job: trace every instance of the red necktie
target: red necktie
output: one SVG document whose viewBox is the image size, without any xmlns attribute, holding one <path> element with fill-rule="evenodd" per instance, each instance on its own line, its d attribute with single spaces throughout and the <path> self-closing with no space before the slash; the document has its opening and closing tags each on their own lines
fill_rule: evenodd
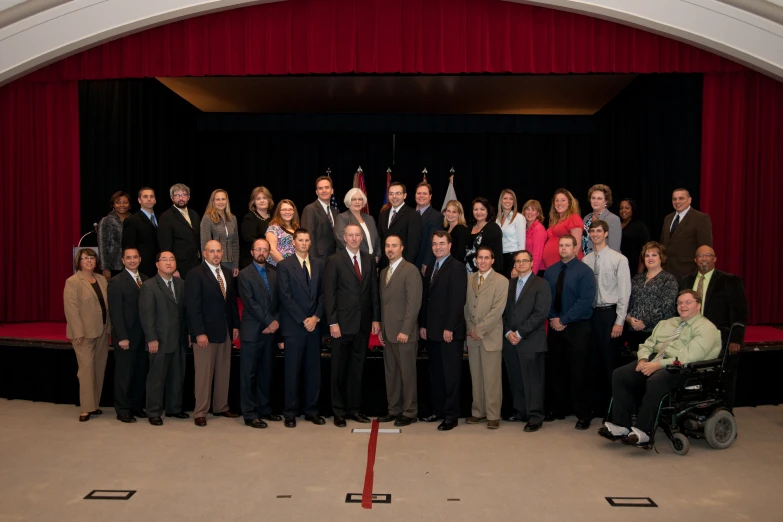
<svg viewBox="0 0 783 522">
<path fill-rule="evenodd" d="M 353 257 L 353 263 L 354 269 L 358 278 L 361 283 L 362 280 L 362 276 L 359 265 L 357 261 L 357 257 L 355 254 Z"/>
</svg>

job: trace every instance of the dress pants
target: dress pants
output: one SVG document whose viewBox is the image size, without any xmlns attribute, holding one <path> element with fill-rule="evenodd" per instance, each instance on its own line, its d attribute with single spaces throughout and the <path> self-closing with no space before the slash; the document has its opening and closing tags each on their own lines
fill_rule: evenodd
<svg viewBox="0 0 783 522">
<path fill-rule="evenodd" d="M 144 339 L 142 338 L 137 345 L 131 346 L 125 351 L 117 345 L 114 346 L 115 371 L 114 376 L 114 404 L 116 412 L 119 415 L 142 411 L 144 407 L 144 395 L 147 373 L 147 353 L 144 349 Z"/>
<path fill-rule="evenodd" d="M 242 341 L 240 353 L 240 386 L 242 415 L 247 420 L 252 420 L 264 415 L 268 415 L 272 413 L 270 398 L 274 350 L 276 346 L 274 334 L 261 334 L 258 342 Z"/>
<path fill-rule="evenodd" d="M 403 416 L 415 419 L 418 413 L 417 390 L 417 372 L 416 367 L 418 343 L 392 343 L 387 341 L 383 352 L 385 373 L 386 390 L 388 405 L 388 414 L 394 416 Z"/>
<path fill-rule="evenodd" d="M 213 404 L 212 413 L 221 413 L 229 410 L 228 397 L 230 370 L 231 346 L 232 338 L 230 332 L 227 332 L 225 341 L 221 343 L 209 343 L 206 349 L 200 348 L 196 342 L 192 344 L 194 354 L 195 380 L 194 392 L 195 396 L 195 403 L 194 418 L 205 417 L 211 403 Z"/>
<path fill-rule="evenodd" d="M 619 347 L 618 339 L 611 338 L 611 331 L 617 317 L 616 312 L 616 305 L 593 309 L 593 314 L 590 319 L 591 335 L 590 350 L 588 356 L 591 364 L 590 375 L 594 376 L 593 382 L 594 398 L 594 411 L 603 413 L 607 411 L 611 397 L 611 390 L 612 374 L 615 369 L 617 352 Z"/>
<path fill-rule="evenodd" d="M 108 354 L 108 329 L 105 328 L 103 334 L 96 338 L 84 338 L 80 346 L 72 342 L 78 365 L 77 375 L 79 382 L 81 412 L 92 412 L 99 408 Z"/>
<path fill-rule="evenodd" d="M 572 412 L 581 420 L 592 419 L 591 399 L 587 377 L 588 369 L 588 352 L 590 332 L 590 325 L 589 320 L 570 322 L 561 333 L 550 328 L 548 335 L 548 348 L 546 366 L 546 393 L 550 411 L 556 415 L 566 415 Z"/>
<path fill-rule="evenodd" d="M 488 351 L 482 346 L 468 347 L 468 354 L 472 385 L 472 416 L 477 417 L 485 417 L 489 420 L 500 420 L 500 413 L 502 401 L 502 350 Z"/>
<path fill-rule="evenodd" d="M 449 343 L 430 341 L 428 347 L 433 413 L 449 421 L 457 421 L 460 415 L 460 383 L 461 379 L 464 339 L 456 339 Z"/>
<path fill-rule="evenodd" d="M 354 335 L 344 335 L 339 338 L 332 338 L 331 373 L 331 387 L 332 407 L 335 416 L 341 416 L 354 415 L 360 412 L 362 396 L 362 382 L 363 372 L 369 340 L 369 333 L 360 332 Z"/>
<path fill-rule="evenodd" d="M 284 417 L 297 417 L 302 410 L 306 416 L 317 415 L 321 382 L 320 363 L 321 331 L 317 327 L 313 332 L 303 335 L 284 337 L 285 371 L 285 394 Z M 303 408 L 300 409 L 299 395 L 300 375 L 303 375 L 304 393 L 304 399 Z"/>
<path fill-rule="evenodd" d="M 523 352 L 521 348 L 505 341 L 503 348 L 503 359 L 505 363 L 512 395 L 514 409 L 522 419 L 526 418 L 530 423 L 537 424 L 543 422 L 544 414 L 545 366 L 546 352 Z"/>
<path fill-rule="evenodd" d="M 147 375 L 146 386 L 147 393 L 146 404 L 146 410 L 148 417 L 160 417 L 164 411 L 168 414 L 174 414 L 182 412 L 182 401 L 185 370 L 185 350 L 183 346 L 178 346 L 174 352 L 149 354 L 149 371 Z"/>
<path fill-rule="evenodd" d="M 636 427 L 651 435 L 656 419 L 661 399 L 668 393 L 680 387 L 686 377 L 681 375 L 671 374 L 664 369 L 659 370 L 648 377 L 641 372 L 635 370 L 638 361 L 634 361 L 615 370 L 613 374 L 612 387 L 613 398 L 611 415 L 612 423 L 627 428 L 631 428 L 631 418 L 639 398 L 642 397 L 641 406 L 638 411 Z"/>
</svg>

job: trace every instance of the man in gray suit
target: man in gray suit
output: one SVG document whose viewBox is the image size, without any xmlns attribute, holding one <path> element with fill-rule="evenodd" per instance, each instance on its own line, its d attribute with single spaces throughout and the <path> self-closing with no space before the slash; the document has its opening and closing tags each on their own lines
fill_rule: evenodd
<svg viewBox="0 0 783 522">
<path fill-rule="evenodd" d="M 417 319 L 422 300 L 422 278 L 415 266 L 402 258 L 403 247 L 401 237 L 391 234 L 385 239 L 385 250 L 389 265 L 380 272 L 380 282 L 381 329 L 379 336 L 384 346 L 384 360 L 388 407 L 388 414 L 378 419 L 380 423 L 394 421 L 396 427 L 404 427 L 416 422 L 418 412 L 416 362 L 418 341 L 419 337 Z"/>
<path fill-rule="evenodd" d="M 189 414 L 182 412 L 182 396 L 185 368 L 185 348 L 187 344 L 187 331 L 184 295 L 184 281 L 173 276 L 177 269 L 175 256 L 172 252 L 164 251 L 159 253 L 156 260 L 157 274 L 143 283 L 139 298 L 140 317 L 149 355 L 149 368 L 146 387 L 146 409 L 149 422 L 156 427 L 163 424 L 161 417 L 165 407 L 167 417 L 188 418 Z"/>
<path fill-rule="evenodd" d="M 523 249 L 514 256 L 514 267 L 519 276 L 510 280 L 505 311 L 503 317 L 503 328 L 505 335 L 503 346 L 503 357 L 506 367 L 513 398 L 513 405 L 520 421 L 527 417 L 528 422 L 523 430 L 527 432 L 538 431 L 544 422 L 545 356 L 547 345 L 545 326 L 550 311 L 552 295 L 548 282 L 532 273 L 532 253 Z"/>
<path fill-rule="evenodd" d="M 666 270 L 670 272 L 680 281 L 687 276 L 696 274 L 696 265 L 692 262 L 696 251 L 702 245 L 712 246 L 713 242 L 711 221 L 709 215 L 698 211 L 690 206 L 692 199 L 687 188 L 678 188 L 673 191 L 672 202 L 675 211 L 664 218 L 661 236 L 661 242 L 667 249 L 668 258 Z"/>
<path fill-rule="evenodd" d="M 332 179 L 328 176 L 320 176 L 316 181 L 316 188 L 317 200 L 304 208 L 301 217 L 301 228 L 305 229 L 310 233 L 311 245 L 308 255 L 325 261 L 327 257 L 335 253 L 336 246 L 334 234 L 334 226 L 338 213 L 330 207 L 331 198 L 334 193 Z"/>
</svg>

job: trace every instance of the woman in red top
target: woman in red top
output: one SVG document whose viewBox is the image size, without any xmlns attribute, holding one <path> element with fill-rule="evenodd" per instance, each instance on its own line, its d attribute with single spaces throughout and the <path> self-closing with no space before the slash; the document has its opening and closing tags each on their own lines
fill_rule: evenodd
<svg viewBox="0 0 783 522">
<path fill-rule="evenodd" d="M 569 191 L 563 188 L 555 190 L 550 209 L 549 218 L 549 227 L 547 231 L 547 241 L 544 248 L 543 257 L 544 269 L 560 261 L 558 245 L 560 237 L 570 234 L 580 243 L 583 230 L 583 222 L 580 216 L 580 210 L 578 202 Z M 584 256 L 579 248 L 577 254 L 579 261 Z"/>
<path fill-rule="evenodd" d="M 523 213 L 526 220 L 526 248 L 532 255 L 532 270 L 534 274 L 538 274 L 544 271 L 543 258 L 543 253 L 547 239 L 547 232 L 543 225 L 544 217 L 543 209 L 537 200 L 528 200 L 523 207 Z M 512 277 L 517 276 L 512 273 Z"/>
</svg>

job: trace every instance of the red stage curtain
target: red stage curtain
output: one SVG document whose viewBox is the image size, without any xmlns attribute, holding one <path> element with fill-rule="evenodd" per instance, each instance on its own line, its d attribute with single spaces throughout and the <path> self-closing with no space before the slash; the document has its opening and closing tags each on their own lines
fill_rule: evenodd
<svg viewBox="0 0 783 522">
<path fill-rule="evenodd" d="M 783 323 L 783 279 L 780 268 L 783 250 L 780 238 L 783 233 L 783 123 L 783 84 L 755 72 L 747 71 L 742 73 L 705 74 L 703 104 L 701 202 L 704 210 L 711 215 L 715 234 L 714 240 L 718 267 L 742 277 L 749 297 L 750 323 Z"/>
<path fill-rule="evenodd" d="M 112 41 L 65 59 L 29 76 L 28 80 L 43 81 L 165 76 L 262 75 L 354 73 L 421 73 L 425 74 L 490 73 L 638 73 L 740 71 L 742 66 L 689 45 L 634 28 L 578 14 L 496 0 L 330 0 L 293 0 L 209 14 L 164 25 Z"/>
<path fill-rule="evenodd" d="M 5 199 L 0 208 L 0 221 L 3 225 L 2 241 L 4 254 L 0 256 L 0 320 L 14 322 L 64 320 L 62 293 L 65 279 L 71 275 L 71 247 L 79 237 L 79 207 L 80 203 L 78 83 L 74 82 L 43 84 L 21 84 L 17 82 L 0 88 L 0 191 Z"/>
</svg>

